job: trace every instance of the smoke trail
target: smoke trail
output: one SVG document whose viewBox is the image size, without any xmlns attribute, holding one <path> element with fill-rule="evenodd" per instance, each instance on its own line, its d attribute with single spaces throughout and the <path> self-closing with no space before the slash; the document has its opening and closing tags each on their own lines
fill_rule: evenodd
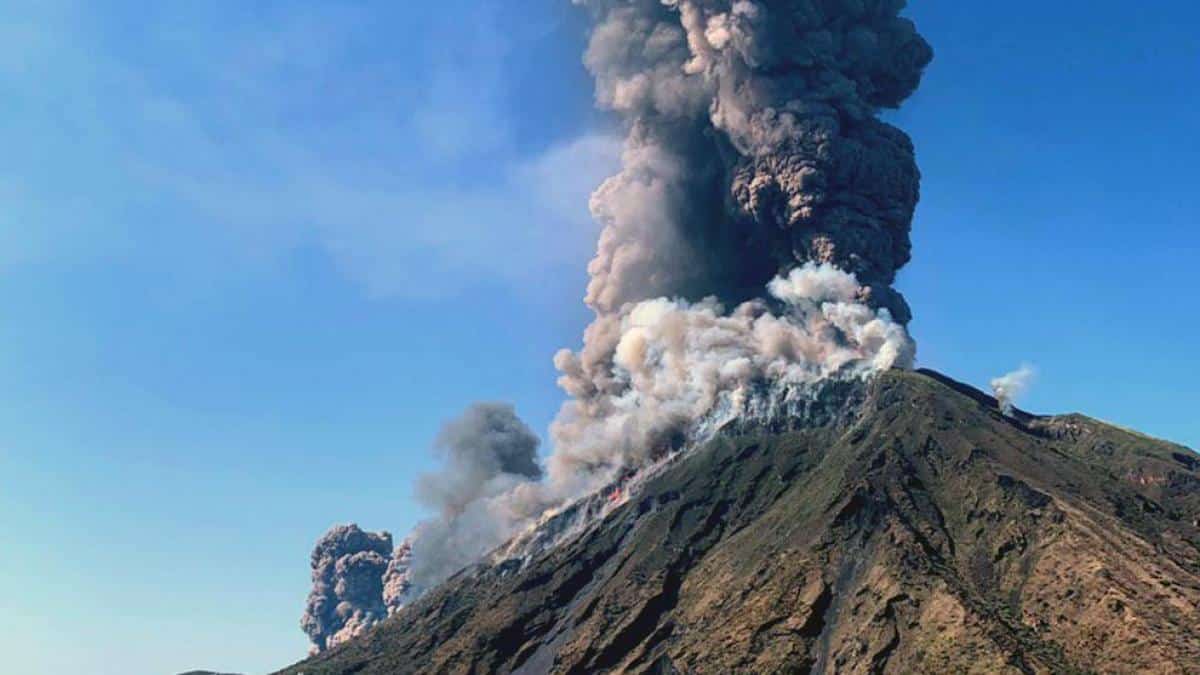
<svg viewBox="0 0 1200 675">
<path fill-rule="evenodd" d="M 999 405 L 1003 413 L 1010 416 L 1014 414 L 1016 401 L 1031 387 L 1036 376 L 1036 369 L 1028 364 L 1023 364 L 1016 370 L 991 380 L 990 384 Z"/>
<path fill-rule="evenodd" d="M 596 18 L 583 62 L 596 79 L 596 104 L 621 116 L 627 130 L 620 172 L 598 187 L 589 206 L 602 227 L 585 299 L 595 314 L 578 352 L 563 350 L 554 357 L 568 399 L 550 429 L 554 445 L 544 478 L 536 460 L 537 438 L 506 408 L 493 404 L 475 407 L 438 437 L 448 470 L 418 481 L 418 496 L 438 514 L 421 524 L 386 566 L 387 607 L 394 609 L 567 503 L 652 463 L 685 444 L 715 416 L 770 408 L 754 396 L 787 402 L 830 380 L 859 379 L 889 368 L 911 366 L 916 348 L 905 328 L 912 314 L 892 282 L 910 257 L 910 232 L 920 181 L 911 141 L 902 131 L 877 119 L 881 109 L 899 106 L 916 88 L 933 52 L 902 12 L 904 0 L 574 0 Z"/>
</svg>

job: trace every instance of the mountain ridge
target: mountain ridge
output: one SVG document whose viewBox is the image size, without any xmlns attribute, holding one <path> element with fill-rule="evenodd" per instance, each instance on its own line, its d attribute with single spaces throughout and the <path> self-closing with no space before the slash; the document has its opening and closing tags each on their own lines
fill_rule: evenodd
<svg viewBox="0 0 1200 675">
<path fill-rule="evenodd" d="M 1200 603 L 1200 456 L 1183 446 L 1159 441 L 1076 414 L 1040 417 L 1019 410 L 1006 417 L 991 397 L 934 371 L 891 371 L 869 381 L 855 415 L 800 430 L 732 429 L 679 458 L 608 515 L 570 540 L 518 565 L 479 566 L 466 570 L 367 634 L 280 673 L 524 672 L 1089 672 L 1200 673 L 1200 638 L 1195 631 Z"/>
</svg>

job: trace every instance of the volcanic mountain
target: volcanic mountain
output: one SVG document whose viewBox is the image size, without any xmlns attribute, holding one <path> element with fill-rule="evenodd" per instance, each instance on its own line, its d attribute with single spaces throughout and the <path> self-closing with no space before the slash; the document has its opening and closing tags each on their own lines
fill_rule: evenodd
<svg viewBox="0 0 1200 675">
<path fill-rule="evenodd" d="M 568 540 L 526 558 L 479 565 L 463 571 L 363 636 L 280 672 L 285 673 L 811 673 L 1106 672 L 1200 673 L 1200 457 L 1190 450 L 1081 416 L 1004 415 L 993 398 L 932 372 L 894 370 L 840 391 L 799 418 L 729 424 L 711 440 L 675 458 L 608 514 Z"/>
</svg>

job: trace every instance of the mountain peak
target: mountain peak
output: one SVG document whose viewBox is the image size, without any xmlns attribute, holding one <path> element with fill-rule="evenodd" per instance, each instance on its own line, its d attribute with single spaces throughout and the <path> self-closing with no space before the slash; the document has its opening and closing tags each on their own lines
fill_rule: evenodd
<svg viewBox="0 0 1200 675">
<path fill-rule="evenodd" d="M 788 672 L 1198 672 L 1200 641 L 1194 630 L 1200 605 L 1200 459 L 1192 451 L 1080 416 L 1003 415 L 993 398 L 935 372 L 890 371 L 869 381 L 852 415 L 830 416 L 821 424 L 782 429 L 735 425 L 665 466 L 624 503 L 570 539 L 517 564 L 476 566 L 457 575 L 364 636 L 281 672 L 288 673 L 506 672 L 536 673 L 629 672 L 663 673 Z"/>
</svg>

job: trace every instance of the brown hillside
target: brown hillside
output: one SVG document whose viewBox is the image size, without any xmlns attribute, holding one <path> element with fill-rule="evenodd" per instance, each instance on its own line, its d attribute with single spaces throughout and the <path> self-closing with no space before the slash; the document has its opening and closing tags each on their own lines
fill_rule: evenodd
<svg viewBox="0 0 1200 675">
<path fill-rule="evenodd" d="M 574 540 L 526 563 L 467 570 L 362 638 L 280 672 L 287 673 L 719 673 L 1200 672 L 1200 457 L 1189 450 L 1079 416 L 1005 418 L 989 397 L 934 373 L 891 372 L 869 384 L 854 414 L 823 426 L 795 431 L 734 430 L 679 460 L 624 506 Z"/>
</svg>

